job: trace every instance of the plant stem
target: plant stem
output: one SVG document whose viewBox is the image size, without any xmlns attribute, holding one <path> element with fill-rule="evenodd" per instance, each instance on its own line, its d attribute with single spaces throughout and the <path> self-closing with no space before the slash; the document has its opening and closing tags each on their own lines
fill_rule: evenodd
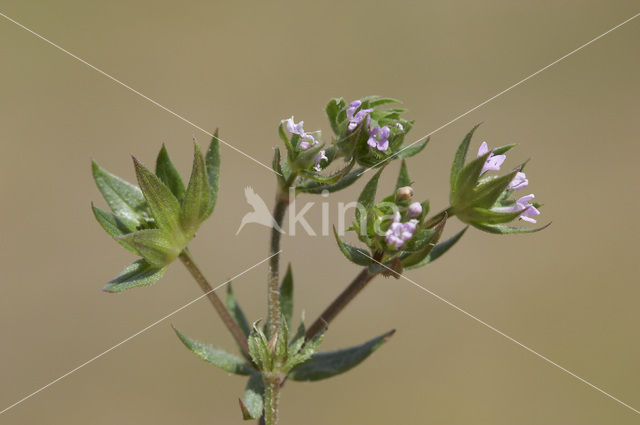
<svg viewBox="0 0 640 425">
<path fill-rule="evenodd" d="M 264 413 L 265 425 L 276 425 L 278 421 L 278 414 L 279 396 L 280 382 L 277 380 L 270 380 L 265 382 L 265 409 Z"/>
<path fill-rule="evenodd" d="M 271 233 L 270 252 L 272 256 L 269 263 L 268 290 L 268 308 L 269 330 L 269 337 L 272 338 L 280 332 L 280 303 L 279 280 L 279 257 L 281 234 L 281 228 L 286 210 L 289 204 L 288 192 L 279 191 L 276 199 L 276 203 L 273 212 L 273 217 L 277 226 L 273 227 Z"/>
<path fill-rule="evenodd" d="M 202 290 L 206 295 L 237 343 L 246 355 L 249 353 L 248 345 L 246 337 L 244 333 L 229 313 L 225 306 L 220 299 L 214 292 L 211 286 L 196 264 L 188 249 L 185 248 L 180 254 L 179 257 L 182 262 L 189 271 Z"/>
<path fill-rule="evenodd" d="M 306 333 L 306 340 L 310 340 L 315 336 L 323 331 L 328 324 L 359 294 L 376 275 L 369 272 L 368 267 L 364 267 L 361 271 L 353 280 L 349 285 L 324 311 L 314 322 L 308 329 Z"/>
</svg>

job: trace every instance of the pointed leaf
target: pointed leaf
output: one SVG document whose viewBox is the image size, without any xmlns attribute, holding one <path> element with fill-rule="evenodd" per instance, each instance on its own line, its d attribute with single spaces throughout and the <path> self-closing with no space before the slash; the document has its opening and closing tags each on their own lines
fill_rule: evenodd
<svg viewBox="0 0 640 425">
<path fill-rule="evenodd" d="M 198 144 L 194 142 L 194 157 L 193 161 L 192 172 L 182 205 L 180 215 L 181 225 L 187 235 L 193 236 L 207 215 L 210 204 L 210 191 L 205 163 Z"/>
<path fill-rule="evenodd" d="M 254 372 L 249 379 L 243 397 L 240 401 L 240 405 L 244 420 L 251 420 L 258 419 L 262 414 L 264 406 L 263 396 L 265 388 L 263 380 L 260 374 Z"/>
<path fill-rule="evenodd" d="M 335 135 L 340 135 L 340 129 L 338 119 L 338 114 L 340 110 L 344 105 L 345 101 L 341 98 L 334 98 L 329 101 L 327 105 L 325 110 L 330 124 Z"/>
<path fill-rule="evenodd" d="M 400 169 L 396 184 L 396 190 L 397 190 L 402 187 L 408 186 L 412 183 L 411 182 L 405 160 L 402 160 Z"/>
<path fill-rule="evenodd" d="M 488 209 L 494 205 L 504 192 L 515 176 L 520 169 L 518 168 L 508 174 L 491 180 L 476 187 L 473 199 L 470 203 L 476 206 Z"/>
<path fill-rule="evenodd" d="M 354 347 L 325 353 L 316 353 L 307 361 L 293 368 L 289 374 L 289 378 L 295 381 L 316 381 L 332 377 L 343 373 L 355 367 L 363 361 L 391 337 L 395 333 L 395 329 L 365 343 Z"/>
<path fill-rule="evenodd" d="M 338 234 L 334 225 L 334 235 L 336 239 L 338 245 L 341 251 L 345 256 L 349 260 L 354 263 L 358 265 L 367 266 L 372 262 L 367 252 L 361 248 L 355 247 L 344 242 Z"/>
<path fill-rule="evenodd" d="M 405 265 L 405 269 L 413 269 L 421 267 L 426 265 L 434 261 L 449 250 L 463 235 L 469 227 L 466 227 L 450 238 L 445 241 L 438 244 L 431 250 L 425 258 L 418 262 L 414 264 L 409 265 Z"/>
<path fill-rule="evenodd" d="M 140 259 L 130 265 L 126 268 L 114 279 L 107 283 L 107 284 L 103 289 L 103 291 L 113 293 L 120 292 L 132 288 L 146 286 L 156 282 L 162 277 L 166 269 L 167 268 L 159 268 L 149 264 L 145 259 Z"/>
<path fill-rule="evenodd" d="M 493 154 L 496 155 L 500 155 L 504 154 L 517 145 L 515 144 L 508 144 L 510 145 L 506 145 L 494 148 L 493 150 Z"/>
<path fill-rule="evenodd" d="M 180 203 L 159 178 L 145 167 L 134 157 L 134 165 L 139 185 L 146 200 L 152 215 L 158 228 L 165 230 L 173 239 L 179 239 L 182 235 L 182 230 L 179 223 L 180 209 Z"/>
<path fill-rule="evenodd" d="M 261 370 L 270 370 L 272 365 L 270 352 L 268 346 L 268 342 L 266 337 L 262 330 L 257 327 L 259 320 L 253 324 L 253 329 L 248 339 L 249 353 L 253 361 L 258 367 Z"/>
<path fill-rule="evenodd" d="M 210 194 L 209 195 L 209 204 L 206 215 L 208 217 L 213 212 L 217 199 L 219 184 L 220 160 L 218 131 L 216 128 L 205 157 L 205 164 Z"/>
<path fill-rule="evenodd" d="M 126 228 L 126 226 L 115 214 L 103 210 L 92 204 L 91 205 L 95 218 L 106 232 L 115 239 L 120 245 L 137 255 L 139 255 L 138 251 L 125 241 L 117 238 L 130 232 L 131 230 Z"/>
<path fill-rule="evenodd" d="M 378 184 L 379 178 L 385 167 L 379 169 L 365 186 L 362 191 L 358 199 L 358 203 L 365 211 L 369 211 L 373 206 L 375 202 L 375 198 Z M 356 208 L 356 221 L 360 222 L 361 208 Z"/>
<path fill-rule="evenodd" d="M 363 174 L 364 170 L 363 168 L 360 168 L 347 174 L 338 181 L 337 183 L 329 185 L 311 181 L 300 186 L 296 186 L 296 191 L 299 192 L 314 194 L 319 194 L 326 190 L 326 191 L 330 193 L 346 188 L 352 184 Z"/>
<path fill-rule="evenodd" d="M 292 273 L 291 264 L 289 264 L 287 270 L 280 287 L 280 303 L 281 311 L 286 321 L 287 327 L 291 328 L 291 324 L 293 309 L 293 278 Z"/>
<path fill-rule="evenodd" d="M 231 283 L 227 284 L 226 307 L 230 314 L 241 329 L 245 336 L 249 336 L 250 332 L 250 326 L 248 322 L 244 313 L 238 303 L 233 292 Z"/>
<path fill-rule="evenodd" d="M 92 173 L 97 186 L 112 211 L 120 218 L 122 222 L 130 231 L 134 230 L 144 222 L 143 216 L 147 209 L 147 203 L 140 189 L 101 168 L 95 161 L 92 161 Z"/>
<path fill-rule="evenodd" d="M 398 159 L 404 159 L 412 157 L 416 155 L 422 151 L 426 146 L 430 140 L 430 137 L 426 137 L 428 138 L 423 141 L 412 144 L 406 147 L 401 149 L 397 155 Z"/>
<path fill-rule="evenodd" d="M 497 224 L 493 225 L 476 223 L 471 223 L 472 225 L 480 230 L 490 233 L 497 234 L 509 234 L 532 233 L 537 232 L 542 230 L 546 228 L 551 225 L 551 221 L 545 225 L 540 227 L 532 228 L 523 228 L 508 226 Z"/>
<path fill-rule="evenodd" d="M 452 191 L 455 191 L 458 178 L 458 175 L 464 166 L 470 142 L 474 132 L 478 128 L 480 124 L 476 124 L 472 129 L 465 137 L 459 146 L 454 157 L 451 170 L 450 181 Z"/>
<path fill-rule="evenodd" d="M 464 221 L 469 222 L 473 222 L 485 224 L 501 224 L 511 222 L 520 216 L 524 212 L 525 208 L 515 212 L 498 212 L 482 208 L 472 208 L 464 212 Z"/>
<path fill-rule="evenodd" d="M 284 121 L 282 121 L 279 126 L 278 129 L 278 133 L 281 139 L 284 143 L 287 151 L 288 156 L 291 160 L 295 159 L 295 153 L 294 148 L 291 141 L 287 135 L 284 128 Z"/>
<path fill-rule="evenodd" d="M 201 342 L 188 338 L 173 326 L 174 331 L 185 346 L 196 355 L 205 361 L 227 372 L 239 375 L 251 375 L 255 370 L 241 358 L 226 352 L 223 350 L 214 348 Z"/>
<path fill-rule="evenodd" d="M 134 247 L 137 251 L 147 262 L 156 267 L 160 268 L 165 266 L 175 259 L 180 252 L 180 248 L 174 246 L 166 232 L 160 229 L 145 229 L 122 236 L 118 239 Z"/>
<path fill-rule="evenodd" d="M 491 152 L 489 152 L 484 155 L 476 158 L 463 167 L 458 174 L 458 178 L 455 185 L 456 189 L 451 191 L 450 198 L 451 204 L 457 206 L 462 203 L 466 203 L 471 201 L 473 195 L 473 191 L 477 184 L 481 174 L 482 169 Z"/>
<path fill-rule="evenodd" d="M 156 174 L 161 181 L 167 186 L 178 200 L 182 200 L 185 195 L 185 186 L 178 172 L 170 159 L 168 152 L 164 144 L 163 144 L 156 161 Z"/>
</svg>

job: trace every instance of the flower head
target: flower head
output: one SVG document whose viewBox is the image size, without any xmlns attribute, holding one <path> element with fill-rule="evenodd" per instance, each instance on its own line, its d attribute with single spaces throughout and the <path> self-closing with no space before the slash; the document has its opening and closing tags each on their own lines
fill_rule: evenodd
<svg viewBox="0 0 640 425">
<path fill-rule="evenodd" d="M 294 121 L 294 116 L 286 120 L 285 121 L 287 129 L 291 134 L 295 134 L 300 137 L 300 141 L 298 147 L 302 150 L 306 150 L 313 146 L 317 145 L 319 142 L 313 137 L 311 133 L 305 132 L 303 128 L 304 121 L 301 121 L 296 124 Z"/>
<path fill-rule="evenodd" d="M 500 212 L 512 212 L 523 211 L 519 217 L 519 218 L 525 221 L 532 223 L 536 223 L 537 219 L 531 218 L 540 215 L 540 211 L 536 207 L 530 203 L 534 198 L 534 194 L 530 194 L 520 198 L 516 200 L 514 205 L 503 207 L 494 208 L 495 211 Z"/>
<path fill-rule="evenodd" d="M 391 225 L 385 234 L 385 240 L 387 244 L 397 250 L 403 246 L 405 242 L 413 237 L 413 234 L 417 228 L 418 220 L 412 219 L 404 223 L 401 222 L 401 216 L 399 212 L 396 212 L 393 217 Z"/>
<path fill-rule="evenodd" d="M 363 104 L 360 100 L 356 100 L 351 102 L 349 107 L 346 111 L 347 117 L 349 119 L 348 130 L 353 131 L 365 118 L 369 119 L 368 114 L 374 110 L 372 108 L 364 109 L 357 112 L 356 113 L 357 109 Z"/>
<path fill-rule="evenodd" d="M 376 127 L 372 128 L 369 132 L 369 138 L 367 142 L 368 145 L 381 151 L 387 151 L 389 144 L 388 138 L 390 134 L 390 129 L 386 126 L 382 127 Z"/>
<path fill-rule="evenodd" d="M 506 155 L 493 155 L 493 153 L 490 153 L 482 169 L 481 173 L 484 173 L 489 170 L 496 171 L 500 170 L 500 166 L 503 164 L 506 159 Z M 478 152 L 477 156 L 480 157 L 489 153 L 488 146 L 486 142 L 482 142 Z"/>
</svg>

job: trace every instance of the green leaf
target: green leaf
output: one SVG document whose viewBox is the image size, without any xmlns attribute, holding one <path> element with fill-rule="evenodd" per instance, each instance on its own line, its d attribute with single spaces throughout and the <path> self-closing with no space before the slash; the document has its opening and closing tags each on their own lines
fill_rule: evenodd
<svg viewBox="0 0 640 425">
<path fill-rule="evenodd" d="M 344 242 L 338 234 L 334 225 L 334 235 L 336 239 L 338 245 L 341 251 L 345 256 L 348 260 L 358 265 L 367 266 L 372 262 L 367 252 L 361 248 L 355 247 Z"/>
<path fill-rule="evenodd" d="M 328 185 L 315 182 L 312 181 L 303 185 L 295 187 L 297 192 L 315 194 L 319 194 L 326 190 L 327 192 L 331 193 L 345 188 L 349 186 L 355 182 L 363 173 L 365 169 L 364 168 L 360 168 L 347 174 L 336 183 L 334 184 Z"/>
<path fill-rule="evenodd" d="M 180 212 L 180 203 L 172 193 L 159 178 L 145 167 L 134 157 L 133 158 L 138 182 L 146 200 L 152 215 L 158 228 L 164 230 L 177 242 L 186 242 L 182 238 L 182 229 L 179 222 Z"/>
<path fill-rule="evenodd" d="M 335 135 L 340 135 L 340 129 L 338 119 L 338 114 L 342 106 L 344 106 L 344 100 L 341 98 L 335 98 L 330 100 L 326 107 L 326 113 L 330 124 Z"/>
<path fill-rule="evenodd" d="M 277 179 L 279 184 L 281 188 L 285 188 L 286 183 L 284 175 L 281 164 L 281 160 L 280 151 L 278 147 L 274 147 L 274 156 L 272 162 L 272 167 L 273 171 L 277 174 Z"/>
<path fill-rule="evenodd" d="M 374 175 L 371 179 L 365 186 L 362 191 L 358 199 L 358 204 L 363 207 L 365 211 L 369 211 L 373 206 L 375 202 L 375 198 L 378 184 L 379 178 L 385 167 L 381 167 Z M 360 206 L 356 210 L 356 221 L 360 222 Z"/>
<path fill-rule="evenodd" d="M 425 235 L 429 238 L 424 240 L 420 246 L 420 249 L 405 256 L 403 255 L 400 260 L 403 268 L 408 268 L 423 261 L 432 251 L 435 247 L 441 236 L 444 230 L 445 225 L 449 215 L 445 213 L 440 221 L 431 229 L 428 229 L 433 233 Z"/>
<path fill-rule="evenodd" d="M 445 253 L 461 238 L 468 228 L 466 227 L 460 231 L 450 238 L 445 241 L 438 244 L 430 251 L 426 257 L 420 261 L 410 265 L 405 265 L 403 264 L 406 269 L 413 269 L 417 268 L 422 267 L 434 261 Z"/>
<path fill-rule="evenodd" d="M 243 332 L 245 336 L 249 336 L 250 332 L 250 326 L 248 322 L 244 313 L 238 303 L 233 292 L 231 283 L 229 283 L 227 287 L 226 304 L 227 309 L 235 321 Z"/>
<path fill-rule="evenodd" d="M 128 243 L 118 238 L 130 232 L 131 230 L 127 228 L 125 224 L 114 214 L 103 210 L 97 207 L 92 202 L 91 206 L 95 217 L 104 230 L 118 242 L 123 247 L 137 255 L 139 255 L 138 251 Z"/>
<path fill-rule="evenodd" d="M 283 370 L 288 371 L 297 365 L 303 363 L 309 359 L 317 350 L 323 339 L 323 332 L 315 336 L 306 342 L 300 349 L 297 353 L 290 355 L 287 361 L 283 367 Z"/>
<path fill-rule="evenodd" d="M 219 149 L 219 144 L 218 129 L 216 129 L 213 136 L 205 156 L 205 164 L 210 194 L 209 195 L 209 204 L 206 216 L 208 217 L 213 212 L 217 199 L 219 187 L 220 158 Z"/>
<path fill-rule="evenodd" d="M 164 230 L 158 229 L 144 229 L 120 237 L 117 239 L 123 241 L 136 249 L 139 254 L 150 264 L 158 268 L 164 267 L 176 258 L 181 249 L 173 244 L 169 236 Z"/>
<path fill-rule="evenodd" d="M 306 335 L 306 328 L 304 324 L 304 312 L 303 310 L 301 317 L 299 325 L 295 335 L 293 336 L 289 345 L 289 350 L 288 350 L 291 355 L 297 354 L 303 345 L 305 341 Z"/>
<path fill-rule="evenodd" d="M 412 183 L 411 182 L 405 160 L 402 160 L 401 166 L 397 180 L 396 185 L 396 190 L 397 190 L 402 187 L 408 186 Z"/>
<path fill-rule="evenodd" d="M 260 374 L 254 372 L 249 379 L 242 399 L 239 400 L 244 420 L 254 420 L 259 418 L 262 414 L 264 406 L 263 396 L 265 388 L 263 380 Z"/>
<path fill-rule="evenodd" d="M 398 100 L 393 98 L 377 98 L 377 97 L 373 100 L 371 100 L 367 102 L 367 107 L 370 108 L 374 108 L 381 105 L 385 104 L 394 103 L 402 103 Z"/>
<path fill-rule="evenodd" d="M 95 161 L 92 161 L 92 173 L 97 186 L 110 208 L 121 220 L 128 230 L 133 231 L 145 221 L 143 217 L 147 210 L 147 203 L 140 189 L 101 168 Z"/>
<path fill-rule="evenodd" d="M 531 233 L 540 231 L 546 228 L 551 225 L 551 221 L 545 225 L 540 227 L 532 228 L 523 228 L 507 226 L 499 224 L 492 225 L 488 224 L 475 223 L 471 223 L 472 225 L 480 230 L 490 233 L 497 234 L 510 234 Z"/>
<path fill-rule="evenodd" d="M 103 289 L 103 291 L 112 293 L 121 292 L 128 289 L 145 286 L 152 284 L 159 280 L 163 275 L 166 269 L 165 267 L 161 268 L 156 267 L 150 264 L 144 259 L 141 259 L 136 261 L 123 270 L 118 276 L 109 282 L 107 284 Z"/>
<path fill-rule="evenodd" d="M 504 154 L 517 145 L 515 144 L 508 144 L 510 145 L 506 145 L 499 147 L 494 148 L 492 152 L 493 152 L 493 155 L 500 155 Z"/>
<path fill-rule="evenodd" d="M 476 124 L 472 129 L 465 137 L 459 146 L 454 157 L 454 160 L 452 164 L 450 179 L 451 188 L 452 192 L 456 190 L 456 186 L 458 179 L 458 175 L 464 166 L 470 142 L 474 132 L 478 128 L 480 124 Z"/>
<path fill-rule="evenodd" d="M 291 264 L 289 264 L 287 270 L 280 287 L 280 303 L 281 311 L 285 319 L 286 324 L 290 329 L 291 324 L 293 309 L 293 280 Z"/>
<path fill-rule="evenodd" d="M 272 361 L 267 339 L 262 330 L 257 327 L 258 322 L 253 323 L 253 330 L 248 339 L 249 353 L 253 361 L 261 371 L 271 370 L 272 365 Z"/>
<path fill-rule="evenodd" d="M 483 167 L 487 159 L 491 153 L 489 152 L 484 155 L 479 157 L 478 157 L 470 162 L 459 171 L 457 181 L 455 185 L 455 190 L 451 191 L 450 199 L 451 203 L 454 207 L 465 205 L 473 199 L 473 191 L 477 184 Z"/>
<path fill-rule="evenodd" d="M 469 210 L 465 210 L 461 219 L 466 222 L 473 222 L 485 224 L 501 224 L 510 222 L 519 217 L 525 209 L 525 208 L 515 212 L 498 212 L 482 208 L 470 208 Z"/>
<path fill-rule="evenodd" d="M 508 174 L 491 180 L 477 186 L 474 190 L 473 200 L 469 202 L 472 205 L 484 208 L 491 208 L 501 196 L 520 169 L 518 168 Z"/>
<path fill-rule="evenodd" d="M 435 244 L 434 238 L 437 234 L 439 227 L 431 229 L 417 229 L 414 233 L 412 237 L 402 249 L 404 251 L 411 252 L 415 252 L 423 250 L 426 248 L 433 247 Z"/>
<path fill-rule="evenodd" d="M 416 155 L 422 151 L 426 146 L 430 140 L 430 136 L 428 138 L 421 142 L 410 145 L 400 150 L 396 156 L 400 159 L 404 159 L 412 157 Z"/>
<path fill-rule="evenodd" d="M 340 170 L 328 176 L 325 176 L 314 172 L 310 172 L 305 170 L 300 170 L 300 175 L 309 179 L 316 182 L 326 185 L 334 185 L 342 179 L 351 169 L 354 165 L 356 161 L 352 161 Z"/>
<path fill-rule="evenodd" d="M 185 195 L 185 186 L 178 172 L 170 159 L 168 152 L 164 144 L 163 144 L 156 161 L 156 174 L 161 181 L 167 186 L 178 200 L 182 200 Z"/>
<path fill-rule="evenodd" d="M 395 329 L 355 347 L 324 353 L 316 353 L 307 361 L 293 368 L 289 374 L 289 378 L 295 381 L 316 381 L 332 377 L 343 373 L 355 367 L 363 361 L 391 337 L 395 333 Z"/>
<path fill-rule="evenodd" d="M 281 139 L 284 143 L 287 150 L 288 157 L 292 160 L 296 159 L 295 158 L 295 151 L 291 141 L 290 140 L 285 131 L 284 126 L 284 121 L 282 121 L 279 126 L 278 129 L 278 133 Z"/>
<path fill-rule="evenodd" d="M 179 330 L 172 326 L 175 332 L 184 345 L 192 352 L 205 361 L 227 372 L 239 375 L 250 375 L 255 371 L 251 366 L 242 359 L 232 354 L 228 353 L 223 350 L 214 348 L 201 342 L 194 340 L 182 334 Z"/>
<path fill-rule="evenodd" d="M 208 214 L 208 210 L 210 205 L 210 191 L 205 163 L 198 144 L 194 142 L 194 156 L 192 172 L 181 209 L 180 216 L 182 228 L 189 237 L 193 236 Z"/>
</svg>

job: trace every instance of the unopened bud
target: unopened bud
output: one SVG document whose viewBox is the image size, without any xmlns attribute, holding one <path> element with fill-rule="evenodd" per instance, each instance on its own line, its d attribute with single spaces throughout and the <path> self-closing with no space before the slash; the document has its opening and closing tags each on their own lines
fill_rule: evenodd
<svg viewBox="0 0 640 425">
<path fill-rule="evenodd" d="M 401 201 L 405 201 L 409 200 L 413 197 L 414 191 L 412 187 L 408 186 L 403 186 L 405 187 L 400 187 L 396 192 L 396 200 Z"/>
</svg>

